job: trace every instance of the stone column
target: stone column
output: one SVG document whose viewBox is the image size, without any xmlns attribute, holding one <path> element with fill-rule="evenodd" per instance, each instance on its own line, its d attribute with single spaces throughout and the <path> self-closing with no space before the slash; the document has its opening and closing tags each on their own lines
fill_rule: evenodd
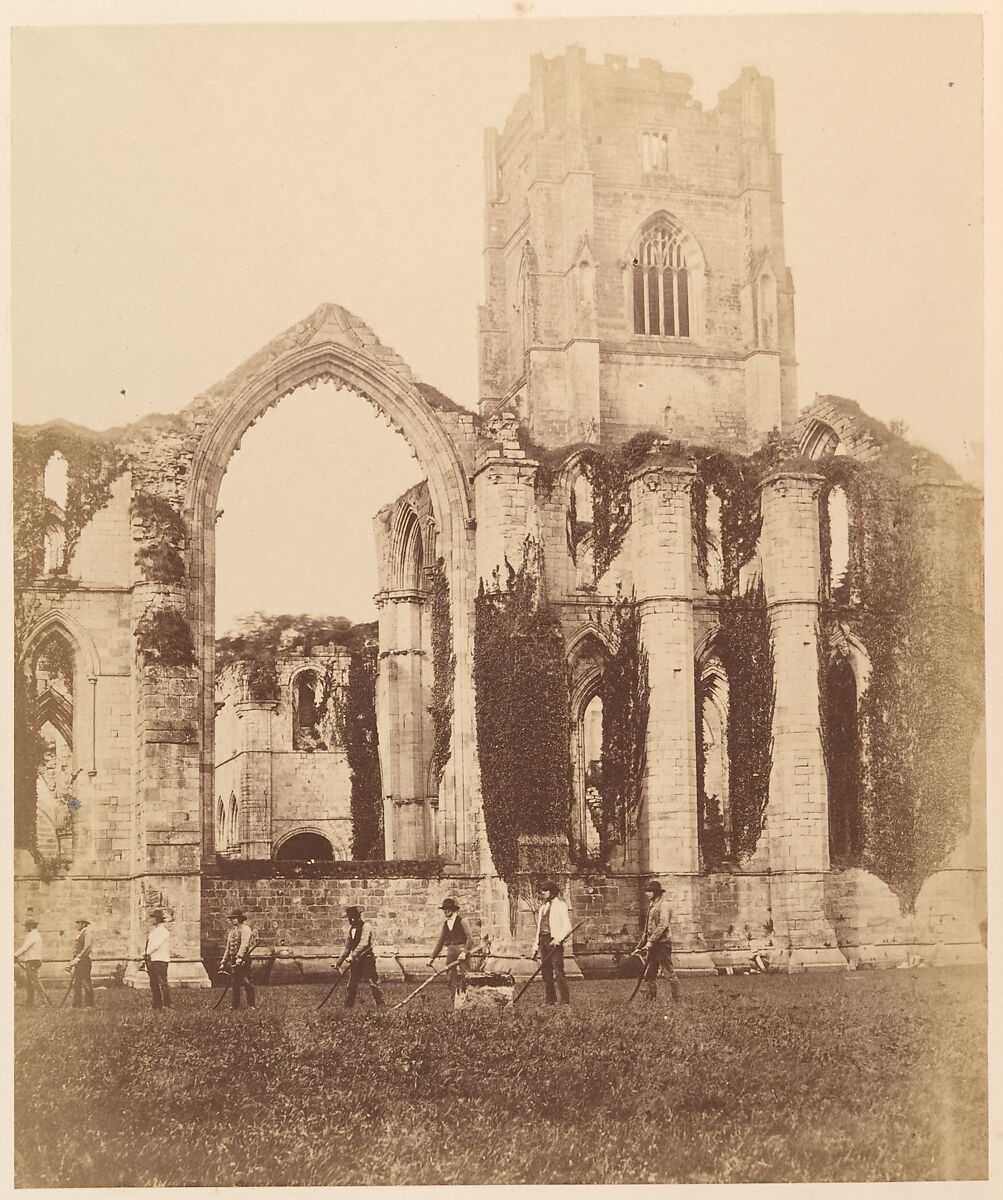
<svg viewBox="0 0 1003 1200">
<path fill-rule="evenodd" d="M 789 970 L 847 967 L 824 908 L 824 878 L 829 866 L 827 786 L 821 741 L 818 687 L 818 660 L 820 563 L 818 498 L 822 479 L 818 475 L 778 474 L 763 485 L 761 549 L 765 590 L 772 634 L 775 688 L 772 764 L 766 822 L 769 854 L 772 920 L 778 936 L 790 948 Z"/>
<path fill-rule="evenodd" d="M 241 757 L 238 836 L 239 856 L 244 859 L 266 860 L 272 857 L 272 721 L 278 705 L 278 700 L 255 701 L 244 700 L 236 703 L 235 708 L 240 724 Z"/>
<path fill-rule="evenodd" d="M 424 686 L 425 656 L 422 623 L 426 595 L 419 591 L 403 590 L 381 593 L 377 598 L 380 634 L 380 651 L 377 686 L 380 753 L 384 800 L 385 850 L 387 858 L 424 860 L 432 854 L 431 817 L 426 789 L 425 750 L 425 711 L 427 707 Z"/>
<path fill-rule="evenodd" d="M 182 986 L 209 986 L 201 956 L 200 933 L 201 835 L 198 691 L 195 667 L 141 663 L 138 654 L 134 667 L 136 740 L 134 763 L 136 783 L 133 823 L 135 851 L 130 941 L 134 958 L 125 982 L 146 987 L 146 975 L 137 971 L 149 924 L 148 915 L 155 907 L 166 911 L 171 929 L 171 981 Z M 134 619 L 149 609 L 173 609 L 183 615 L 185 611 L 181 592 L 161 585 L 138 584 L 133 593 Z"/>
<path fill-rule="evenodd" d="M 695 473 L 690 467 L 669 467 L 652 464 L 637 471 L 630 481 L 635 587 L 640 613 L 640 635 L 648 656 L 649 702 L 646 763 L 638 833 L 637 861 L 644 874 L 659 877 L 673 905 L 673 938 L 684 970 L 714 971 L 713 963 L 704 945 L 694 917 L 699 876 L 695 728 L 691 488 Z"/>
</svg>

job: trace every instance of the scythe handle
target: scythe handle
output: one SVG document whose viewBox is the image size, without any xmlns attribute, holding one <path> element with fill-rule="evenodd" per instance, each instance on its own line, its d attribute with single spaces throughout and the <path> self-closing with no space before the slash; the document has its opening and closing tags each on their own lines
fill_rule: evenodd
<svg viewBox="0 0 1003 1200">
<path fill-rule="evenodd" d="M 539 974 L 545 965 L 556 952 L 572 935 L 584 922 L 579 922 L 562 938 L 556 943 L 552 947 L 542 959 L 536 969 L 513 999 L 513 1004 L 516 1003 Z"/>
</svg>

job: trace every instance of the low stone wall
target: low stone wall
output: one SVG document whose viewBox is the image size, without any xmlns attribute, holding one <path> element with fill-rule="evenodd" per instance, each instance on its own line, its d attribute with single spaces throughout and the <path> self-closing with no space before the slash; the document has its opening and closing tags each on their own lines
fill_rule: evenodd
<svg viewBox="0 0 1003 1200">
<path fill-rule="evenodd" d="M 455 897 L 475 939 L 480 936 L 479 878 L 466 876 L 443 876 L 439 872 L 405 875 L 396 872 L 410 864 L 392 863 L 286 864 L 286 871 L 273 864 L 240 863 L 206 869 L 202 882 L 202 954 L 207 966 L 214 969 L 219 960 L 229 924 L 226 914 L 235 907 L 245 911 L 260 940 L 259 958 L 271 957 L 270 950 L 292 950 L 290 977 L 327 972 L 343 946 L 347 930 L 344 908 L 356 904 L 373 925 L 378 959 L 385 968 L 394 962 L 394 956 L 427 959 L 434 946 L 444 917 L 439 907 L 446 896 Z M 372 872 L 374 866 L 394 874 Z"/>
</svg>

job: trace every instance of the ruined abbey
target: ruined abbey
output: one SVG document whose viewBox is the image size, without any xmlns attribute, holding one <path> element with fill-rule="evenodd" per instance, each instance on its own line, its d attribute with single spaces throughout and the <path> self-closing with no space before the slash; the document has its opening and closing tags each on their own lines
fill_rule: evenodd
<svg viewBox="0 0 1003 1200">
<path fill-rule="evenodd" d="M 691 97 L 691 80 L 650 60 L 591 63 L 574 47 L 558 59 L 533 58 L 528 92 L 485 141 L 485 301 L 479 312 L 480 396 L 450 399 L 419 379 L 359 316 L 326 302 L 180 411 L 96 435 L 64 422 L 15 429 L 16 622 L 15 911 L 59 947 L 80 913 L 92 920 L 97 973 L 135 979 L 149 911 L 163 907 L 173 923 L 174 979 L 201 986 L 234 903 L 248 911 L 268 954 L 302 964 L 326 960 L 341 935 L 345 904 L 361 904 L 378 928 L 382 955 L 424 956 L 434 939 L 441 896 L 453 894 L 503 960 L 525 949 L 534 878 L 559 875 L 578 923 L 573 955 L 584 973 L 605 971 L 639 924 L 644 879 L 658 875 L 673 902 L 678 968 L 705 972 L 742 965 L 762 945 L 782 970 L 983 960 L 986 899 L 980 496 L 939 459 L 835 396 L 798 406 L 793 279 L 786 257 L 772 81 L 747 68 L 708 111 Z M 247 428 L 296 389 L 325 381 L 364 396 L 409 441 L 427 480 L 375 514 L 378 631 L 361 654 L 374 670 L 379 845 L 353 858 L 359 767 L 334 708 L 351 690 L 352 655 L 343 645 L 285 645 L 264 685 L 235 662 L 217 669 L 214 542 L 221 480 Z"/>
</svg>

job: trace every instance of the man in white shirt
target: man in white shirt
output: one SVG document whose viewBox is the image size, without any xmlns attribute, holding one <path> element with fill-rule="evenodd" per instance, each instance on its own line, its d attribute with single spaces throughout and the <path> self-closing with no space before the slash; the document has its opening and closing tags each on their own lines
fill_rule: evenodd
<svg viewBox="0 0 1003 1200">
<path fill-rule="evenodd" d="M 39 977 L 43 947 L 41 935 L 39 934 L 36 921 L 29 919 L 24 922 L 25 937 L 20 947 L 15 952 L 15 962 L 19 962 L 25 968 L 27 992 L 26 1007 L 33 1006 L 35 994 L 39 994 L 47 1006 L 52 1006 Z"/>
<path fill-rule="evenodd" d="M 150 981 L 152 1005 L 154 1009 L 169 1008 L 171 1004 L 168 976 L 170 957 L 169 931 L 164 921 L 164 913 L 160 910 L 156 910 L 150 914 L 154 925 L 149 932 L 144 953 L 144 960 Z"/>
<path fill-rule="evenodd" d="M 76 921 L 77 929 L 70 969 L 73 988 L 73 997 L 72 1004 L 74 1008 L 94 1006 L 94 995 L 91 979 L 92 934 L 89 919 L 81 918 Z"/>
<path fill-rule="evenodd" d="M 540 956 L 543 960 L 542 973 L 545 986 L 546 1004 L 556 1005 L 559 995 L 561 1004 L 570 1004 L 569 992 L 564 969 L 564 941 L 572 929 L 568 905 L 560 898 L 558 885 L 552 881 L 546 881 L 541 888 L 543 901 L 538 912 L 537 934 L 532 953 L 534 959 Z"/>
<path fill-rule="evenodd" d="M 347 959 L 349 966 L 349 978 L 345 1008 L 353 1007 L 360 982 L 368 984 L 376 1007 L 383 1007 L 385 1003 L 383 992 L 379 986 L 374 947 L 372 926 L 364 920 L 361 909 L 357 906 L 348 906 L 345 911 L 349 924 L 349 931 L 344 951 L 337 963 L 338 969 Z"/>
</svg>

